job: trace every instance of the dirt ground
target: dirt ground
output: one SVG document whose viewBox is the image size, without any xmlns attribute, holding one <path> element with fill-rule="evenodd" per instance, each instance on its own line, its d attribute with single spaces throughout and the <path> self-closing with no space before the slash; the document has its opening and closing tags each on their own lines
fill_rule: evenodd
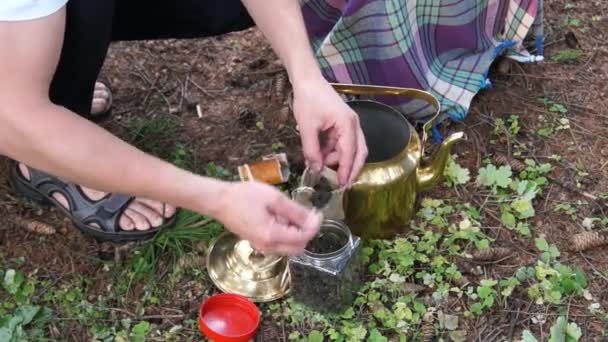
<svg viewBox="0 0 608 342">
<path fill-rule="evenodd" d="M 608 305 L 608 251 L 603 247 L 577 253 L 569 252 L 572 236 L 585 230 L 581 221 L 586 217 L 606 217 L 608 208 L 602 200 L 590 200 L 608 192 L 608 44 L 608 4 L 604 1 L 573 1 L 575 12 L 565 10 L 565 1 L 546 1 L 546 61 L 537 65 L 513 65 L 504 70 L 493 69 L 491 75 L 494 87 L 478 94 L 468 117 L 461 123 L 451 123 L 444 131 L 464 130 L 470 139 L 454 148 L 460 163 L 474 172 L 488 155 L 498 152 L 512 156 L 511 143 L 492 137 L 495 119 L 519 114 L 521 130 L 516 142 L 523 152 L 520 157 L 545 162 L 554 154 L 562 157 L 551 175 L 555 180 L 535 206 L 534 230 L 559 247 L 562 259 L 581 267 L 588 276 L 589 290 L 602 306 Z M 190 169 L 201 172 L 210 161 L 234 171 L 241 162 L 253 160 L 278 150 L 287 151 L 295 171 L 303 169 L 299 141 L 286 102 L 288 91 L 281 87 L 285 82 L 283 70 L 260 33 L 254 29 L 221 37 L 198 40 L 117 43 L 112 47 L 103 72 L 115 94 L 115 109 L 111 121 L 104 124 L 110 131 L 164 158 L 172 158 L 177 146 L 184 146 L 191 154 Z M 100 272 L 100 245 L 82 235 L 55 210 L 36 207 L 17 198 L 8 183 L 9 161 L 2 158 L 0 167 L 0 259 L 6 266 L 17 267 L 24 272 L 37 272 L 37 276 L 59 284 L 79 277 L 92 277 Z M 515 323 L 530 327 L 531 304 L 525 296 L 511 302 L 511 308 L 504 308 L 468 323 L 480 342 L 497 332 L 506 337 Z M 528 263 L 534 255 L 534 239 L 525 239 L 506 229 L 490 231 L 497 244 L 518 250 L 520 257 L 492 271 L 503 273 Z M 585 332 L 582 341 L 601 341 L 605 323 L 587 314 L 587 304 L 573 300 L 569 306 L 569 315 Z M 556 114 L 547 110 L 538 98 L 547 98 L 568 108 L 569 128 L 548 139 L 535 134 L 544 123 L 539 117 L 554 119 Z M 19 223 L 24 219 L 40 220 L 58 229 L 57 234 L 43 238 L 26 230 Z M 566 48 L 579 48 L 583 53 L 578 60 L 568 63 L 557 63 L 550 58 Z M 141 124 L 159 119 L 171 122 L 171 135 L 161 134 L 167 130 L 160 129 L 145 137 L 147 128 Z M 578 219 L 573 222 L 564 212 L 553 210 L 557 203 L 579 203 Z M 463 202 L 475 203 L 483 200 L 472 184 L 456 194 Z M 585 25 L 564 27 L 563 22 L 571 14 L 585 19 Z M 427 194 L 439 198 L 456 195 L 441 187 Z M 492 212 L 481 212 L 488 225 L 501 225 Z M 271 325 L 268 334 L 280 339 L 286 338 L 279 328 Z M 86 340 L 81 331 L 62 336 L 71 340 Z M 104 288 L 106 280 L 98 278 L 95 288 Z"/>
</svg>

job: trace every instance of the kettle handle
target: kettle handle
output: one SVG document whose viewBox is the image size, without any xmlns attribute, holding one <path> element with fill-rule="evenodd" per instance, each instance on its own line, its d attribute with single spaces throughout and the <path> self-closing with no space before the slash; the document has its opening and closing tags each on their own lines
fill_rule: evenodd
<svg viewBox="0 0 608 342">
<path fill-rule="evenodd" d="M 417 89 L 411 88 L 392 87 L 369 85 L 330 83 L 335 90 L 339 93 L 350 95 L 365 95 L 388 96 L 397 96 L 408 97 L 422 100 L 433 106 L 436 111 L 432 118 L 423 125 L 422 139 L 423 145 L 427 141 L 428 133 L 435 124 L 439 116 L 441 108 L 438 99 L 429 92 Z"/>
</svg>

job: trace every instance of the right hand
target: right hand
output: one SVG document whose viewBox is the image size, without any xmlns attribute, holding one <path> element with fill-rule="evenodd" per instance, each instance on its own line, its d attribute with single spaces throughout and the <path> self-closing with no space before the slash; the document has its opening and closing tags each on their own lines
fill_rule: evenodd
<svg viewBox="0 0 608 342">
<path fill-rule="evenodd" d="M 259 183 L 246 182 L 242 183 L 231 183 L 222 195 L 221 208 L 216 216 L 228 229 L 243 239 L 248 241 L 257 251 L 268 254 L 291 255 L 298 255 L 302 253 L 307 244 L 318 232 L 322 221 L 322 215 L 314 212 L 291 200 L 279 191 L 271 186 Z"/>
</svg>

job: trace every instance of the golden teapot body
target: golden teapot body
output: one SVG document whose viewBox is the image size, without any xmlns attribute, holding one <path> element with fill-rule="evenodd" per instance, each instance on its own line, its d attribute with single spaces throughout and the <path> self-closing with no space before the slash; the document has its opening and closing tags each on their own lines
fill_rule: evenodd
<svg viewBox="0 0 608 342">
<path fill-rule="evenodd" d="M 417 193 L 416 174 L 419 158 L 419 140 L 416 135 L 412 135 L 412 141 L 406 150 L 395 158 L 386 162 L 374 163 L 365 165 L 358 179 L 345 194 L 345 214 L 346 222 L 355 235 L 365 238 L 390 238 L 395 235 L 406 231 L 413 216 Z"/>
<path fill-rule="evenodd" d="M 420 136 L 403 114 L 391 107 L 372 100 L 346 101 L 359 116 L 369 150 L 368 159 L 356 181 L 344 194 L 345 221 L 354 234 L 364 239 L 389 239 L 399 234 L 406 233 L 414 216 L 416 208 L 415 204 L 418 193 L 432 187 L 440 182 L 453 144 L 459 140 L 465 138 L 463 133 L 454 133 L 444 140 L 432 163 L 422 166 L 422 158 L 428 133 L 436 121 L 440 111 L 439 102 L 430 93 L 414 89 L 356 85 L 334 84 L 334 88 L 339 92 L 347 94 L 407 96 L 428 102 L 436 111 L 435 117 L 424 125 Z"/>
</svg>

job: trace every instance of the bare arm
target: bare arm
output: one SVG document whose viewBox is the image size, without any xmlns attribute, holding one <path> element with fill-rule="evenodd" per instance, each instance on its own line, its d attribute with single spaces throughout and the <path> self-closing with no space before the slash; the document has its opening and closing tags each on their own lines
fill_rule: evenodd
<svg viewBox="0 0 608 342">
<path fill-rule="evenodd" d="M 258 26 L 268 39 L 279 57 L 285 65 L 294 88 L 294 113 L 299 126 L 305 156 L 312 169 L 319 169 L 326 165 L 337 165 L 340 182 L 345 186 L 353 183 L 358 176 L 367 156 L 367 148 L 357 115 L 345 104 L 323 77 L 313 53 L 298 0 L 242 0 Z M 318 137 L 321 130 L 328 134 L 327 146 L 320 146 Z"/>
<path fill-rule="evenodd" d="M 278 56 L 283 62 L 290 76 L 291 81 L 294 85 L 311 80 L 315 81 L 322 78 L 321 72 L 313 54 L 305 27 L 299 3 L 297 0 L 241 0 L 255 20 L 256 24 L 269 40 Z"/>
<path fill-rule="evenodd" d="M 49 17 L 33 21 L 13 23 L 0 23 L 0 113 L 0 152 L 29 165 L 89 187 L 111 192 L 124 193 L 161 200 L 186 208 L 210 213 L 215 210 L 205 199 L 212 198 L 225 189 L 225 184 L 209 179 L 197 177 L 144 153 L 125 143 L 104 130 L 64 108 L 53 104 L 48 100 L 49 85 L 60 55 L 65 19 L 63 10 Z"/>
<path fill-rule="evenodd" d="M 64 108 L 52 104 L 48 99 L 49 86 L 60 55 L 65 19 L 65 9 L 43 19 L 13 23 L 0 23 L 0 153 L 52 174 L 91 188 L 149 198 L 212 216 L 223 222 L 227 228 L 249 240 L 260 249 L 271 252 L 299 253 L 316 232 L 320 224 L 320 217 L 284 197 L 279 191 L 269 186 L 249 183 L 226 183 L 192 174 L 140 151 L 95 125 Z"/>
</svg>

